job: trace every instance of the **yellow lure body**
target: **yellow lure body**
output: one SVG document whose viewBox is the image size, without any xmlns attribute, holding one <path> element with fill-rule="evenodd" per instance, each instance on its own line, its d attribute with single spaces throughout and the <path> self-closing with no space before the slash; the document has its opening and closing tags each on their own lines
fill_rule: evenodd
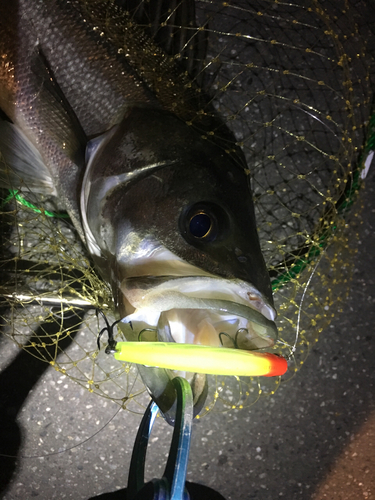
<svg viewBox="0 0 375 500">
<path fill-rule="evenodd" d="M 287 369 L 287 360 L 275 354 L 267 353 L 261 353 L 250 351 L 220 347 L 212 347 L 203 345 L 157 342 L 117 342 L 114 356 L 117 360 L 175 370 L 217 375 L 254 376 L 276 376 L 284 374 Z"/>
</svg>

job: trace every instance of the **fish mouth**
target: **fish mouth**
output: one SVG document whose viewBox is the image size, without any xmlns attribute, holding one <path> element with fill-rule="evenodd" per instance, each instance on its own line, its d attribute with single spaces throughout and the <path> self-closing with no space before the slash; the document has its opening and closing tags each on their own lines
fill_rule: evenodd
<svg viewBox="0 0 375 500">
<path fill-rule="evenodd" d="M 121 285 L 121 290 L 126 303 L 136 310 L 123 318 L 122 323 L 130 323 L 132 330 L 140 333 L 144 330 L 156 329 L 157 339 L 164 342 L 174 342 L 192 344 L 200 344 L 217 347 L 221 346 L 250 350 L 272 347 L 277 338 L 277 329 L 274 321 L 276 314 L 273 308 L 254 287 L 240 280 L 231 280 L 201 276 L 176 277 L 171 276 L 147 277 L 127 278 Z"/>
<path fill-rule="evenodd" d="M 277 328 L 274 321 L 276 315 L 275 311 L 257 289 L 241 280 L 204 276 L 186 276 L 180 277 L 168 276 L 125 278 L 120 286 L 124 303 L 124 311 L 131 312 L 121 320 L 120 327 L 128 341 L 148 340 L 151 330 L 152 340 L 232 348 L 248 350 L 263 350 L 272 347 L 277 339 Z M 174 376 L 184 376 L 191 383 L 193 390 L 195 415 L 203 408 L 207 393 L 207 381 L 205 376 L 183 372 L 176 365 L 176 371 L 138 365 L 140 373 L 150 394 L 159 406 L 168 422 L 173 423 L 173 411 L 174 395 L 168 395 L 168 386 Z"/>
</svg>

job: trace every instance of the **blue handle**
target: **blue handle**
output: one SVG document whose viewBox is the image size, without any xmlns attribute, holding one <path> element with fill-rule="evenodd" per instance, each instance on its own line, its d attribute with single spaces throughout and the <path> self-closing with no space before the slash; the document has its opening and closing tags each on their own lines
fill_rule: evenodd
<svg viewBox="0 0 375 500">
<path fill-rule="evenodd" d="M 164 473 L 162 479 L 154 479 L 145 485 L 144 478 L 145 462 L 148 443 L 154 422 L 159 409 L 155 402 L 151 402 L 145 412 L 138 431 L 133 450 L 129 472 L 127 495 L 128 500 L 189 500 L 189 495 L 185 487 L 188 460 L 189 456 L 193 416 L 193 397 L 190 385 L 184 378 L 176 377 L 172 381 L 177 394 L 177 404 L 175 424 L 170 450 Z"/>
</svg>

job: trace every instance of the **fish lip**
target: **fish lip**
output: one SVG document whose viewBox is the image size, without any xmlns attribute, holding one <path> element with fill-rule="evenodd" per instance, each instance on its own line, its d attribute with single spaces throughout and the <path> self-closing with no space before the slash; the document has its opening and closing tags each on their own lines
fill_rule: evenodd
<svg viewBox="0 0 375 500">
<path fill-rule="evenodd" d="M 192 297 L 186 297 L 185 307 L 180 309 L 203 309 L 222 312 L 220 313 L 231 314 L 238 316 L 260 325 L 271 329 L 275 334 L 275 338 L 272 340 L 277 340 L 277 328 L 275 322 L 264 317 L 263 314 L 251 307 L 236 303 L 228 300 L 212 299 L 196 299 Z M 163 309 L 161 312 L 179 308 L 171 307 Z M 155 306 L 157 303 L 155 300 Z M 171 298 L 173 301 L 173 296 Z"/>
<path fill-rule="evenodd" d="M 198 309 L 232 315 L 246 319 L 246 320 L 267 328 L 267 338 L 274 344 L 278 337 L 278 331 L 274 320 L 268 318 L 251 303 L 247 304 L 235 302 L 236 301 L 220 298 L 208 298 L 186 295 L 186 293 L 175 290 L 168 289 L 168 283 L 172 282 L 175 288 L 180 283 L 190 279 L 206 281 L 209 280 L 216 280 L 224 283 L 231 281 L 215 276 L 210 277 L 204 276 L 196 276 L 145 276 L 129 277 L 125 279 L 126 285 L 121 287 L 123 293 L 136 310 L 136 315 L 138 310 L 152 311 L 158 318 L 156 322 L 153 326 L 157 329 L 157 323 L 162 313 L 174 309 L 180 310 L 187 309 Z M 273 312 L 275 317 L 276 313 L 271 305 L 259 293 L 259 301 L 266 307 Z M 257 290 L 246 283 L 238 281 L 247 289 Z M 138 291 L 138 297 L 128 297 L 139 287 Z M 131 314 L 124 317 L 122 321 L 125 324 Z M 234 282 L 234 286 L 237 286 L 238 282 Z"/>
<path fill-rule="evenodd" d="M 142 294 L 142 300 L 149 304 L 151 296 L 156 298 L 156 293 L 159 291 L 170 296 L 174 293 L 168 285 L 172 284 L 174 289 L 175 287 L 184 288 L 190 280 L 209 283 L 216 281 L 221 285 L 216 287 L 226 291 L 220 295 L 230 295 L 230 288 L 237 290 L 241 289 L 242 293 L 255 295 L 256 299 L 256 303 L 260 303 L 258 307 L 250 300 L 245 299 L 237 294 L 236 301 L 232 300 L 214 298 L 214 299 L 194 296 L 190 296 L 200 300 L 213 301 L 220 301 L 232 303 L 236 304 L 240 303 L 249 309 L 257 311 L 267 320 L 274 321 L 276 317 L 276 311 L 271 303 L 253 286 L 239 279 L 227 279 L 219 276 L 201 273 L 203 274 L 182 275 L 144 276 L 127 276 L 120 285 L 122 293 L 126 296 L 136 289 L 143 290 Z M 190 297 L 187 293 L 192 293 L 185 289 L 181 294 L 188 298 Z M 267 314 L 262 313 L 259 306 L 262 306 L 262 310 L 266 309 Z M 198 295 L 202 292 L 198 291 Z M 138 307 L 133 304 L 136 309 Z"/>
</svg>

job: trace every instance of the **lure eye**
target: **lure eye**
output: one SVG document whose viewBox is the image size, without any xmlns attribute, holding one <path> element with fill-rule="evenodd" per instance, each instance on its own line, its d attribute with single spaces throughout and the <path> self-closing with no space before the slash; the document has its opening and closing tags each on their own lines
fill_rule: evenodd
<svg viewBox="0 0 375 500">
<path fill-rule="evenodd" d="M 192 236 L 200 239 L 208 237 L 213 227 L 213 222 L 209 214 L 202 211 L 193 215 L 190 220 L 189 225 L 189 231 Z"/>
</svg>

